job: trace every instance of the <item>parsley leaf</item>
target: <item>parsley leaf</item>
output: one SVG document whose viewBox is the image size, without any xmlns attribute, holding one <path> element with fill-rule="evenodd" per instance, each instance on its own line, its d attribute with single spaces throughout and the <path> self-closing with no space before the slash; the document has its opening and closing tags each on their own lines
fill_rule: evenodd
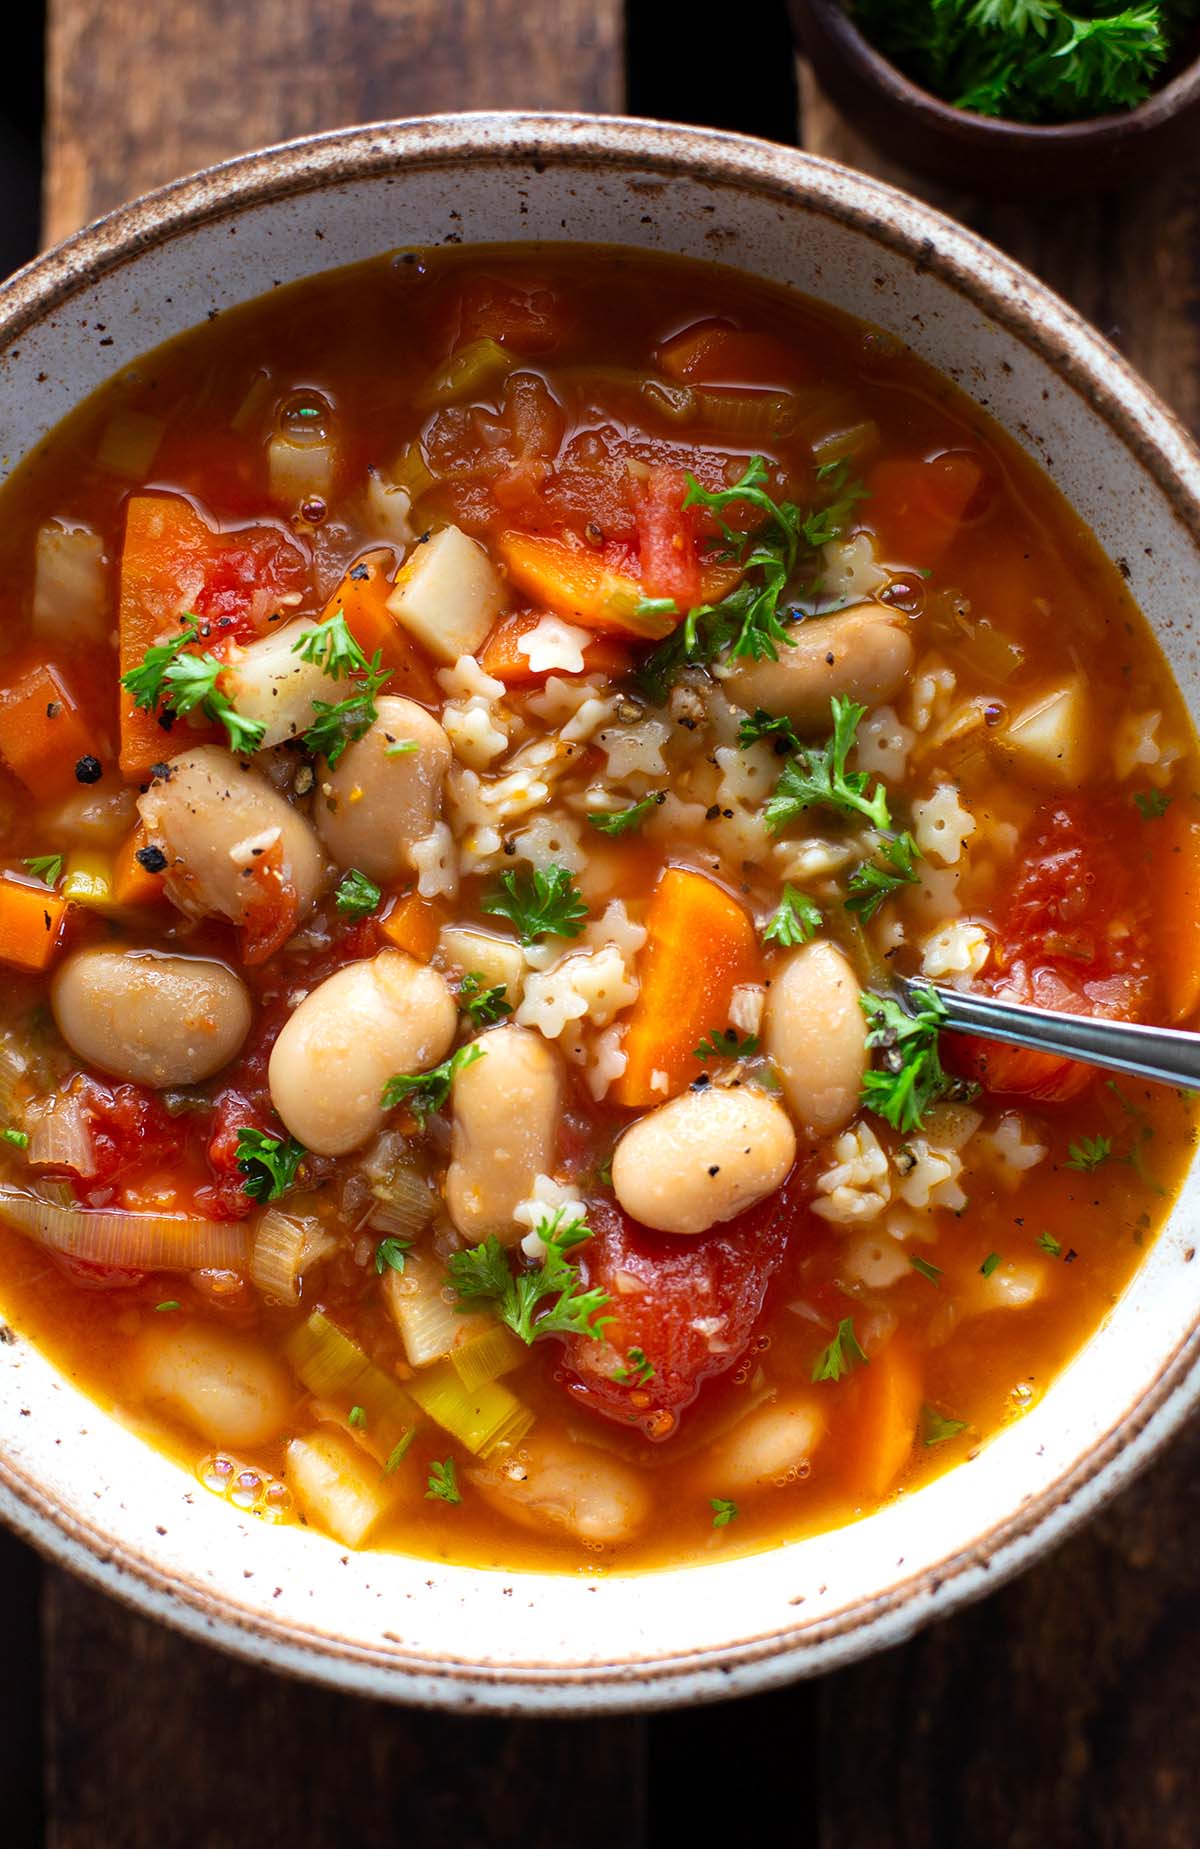
<svg viewBox="0 0 1200 1849">
<path fill-rule="evenodd" d="M 923 1443 L 928 1446 L 948 1441 L 968 1429 L 968 1422 L 945 1417 L 929 1405 L 924 1405 L 921 1412 L 921 1426 Z"/>
<path fill-rule="evenodd" d="M 576 1333 L 599 1339 L 611 1318 L 599 1315 L 610 1300 L 602 1289 L 584 1290 L 580 1270 L 566 1255 L 574 1247 L 591 1237 L 591 1229 L 580 1218 L 565 1219 L 565 1210 L 560 1207 L 540 1220 L 535 1230 L 545 1246 L 545 1256 L 537 1268 L 512 1274 L 507 1255 L 494 1234 L 480 1245 L 450 1255 L 448 1265 L 451 1281 L 463 1303 L 491 1299 L 496 1316 L 527 1344 L 544 1335 Z M 556 1300 L 543 1310 L 544 1299 L 553 1296 Z"/>
<path fill-rule="evenodd" d="M 998 1253 L 990 1252 L 979 1267 L 980 1274 L 986 1278 L 990 1277 L 1001 1261 Z"/>
<path fill-rule="evenodd" d="M 456 1466 L 453 1458 L 448 1458 L 443 1462 L 433 1462 L 429 1470 L 426 1493 L 426 1499 L 440 1500 L 452 1505 L 461 1504 L 461 1494 L 457 1485 Z"/>
<path fill-rule="evenodd" d="M 330 679 L 337 680 L 356 672 L 370 673 L 371 664 L 349 630 L 343 610 L 339 608 L 331 618 L 305 633 L 292 644 L 291 651 L 306 662 L 318 666 Z"/>
<path fill-rule="evenodd" d="M 838 1381 L 856 1365 L 868 1363 L 868 1358 L 862 1349 L 855 1335 L 853 1317 L 840 1320 L 835 1337 L 814 1362 L 811 1378 L 813 1382 Z"/>
<path fill-rule="evenodd" d="M 400 1274 L 404 1272 L 407 1255 L 411 1249 L 411 1241 L 393 1236 L 387 1236 L 380 1240 L 376 1248 L 374 1263 L 376 1273 L 382 1276 L 386 1270 L 391 1269 Z"/>
<path fill-rule="evenodd" d="M 348 1422 L 352 1428 L 365 1429 L 367 1425 L 367 1415 L 365 1409 L 360 1405 L 355 1405 L 350 1408 L 348 1415 Z"/>
<path fill-rule="evenodd" d="M 665 801 L 665 792 L 654 792 L 625 809 L 613 812 L 589 812 L 587 818 L 591 826 L 611 837 L 619 837 L 638 828 L 654 808 Z"/>
<path fill-rule="evenodd" d="M 1059 1258 L 1062 1254 L 1062 1245 L 1049 1231 L 1043 1231 L 1036 1242 L 1039 1248 L 1053 1258 Z"/>
<path fill-rule="evenodd" d="M 784 717 L 774 715 L 758 707 L 753 715 L 742 719 L 739 726 L 738 743 L 742 749 L 762 740 L 769 740 L 779 755 L 794 753 L 802 749 L 802 743 L 790 720 Z"/>
<path fill-rule="evenodd" d="M 910 1255 L 910 1265 L 931 1283 L 937 1286 L 942 1275 L 941 1268 L 935 1265 L 918 1255 Z"/>
<path fill-rule="evenodd" d="M 30 1139 L 28 1133 L 15 1128 L 9 1127 L 0 1132 L 0 1140 L 14 1148 L 27 1149 Z"/>
<path fill-rule="evenodd" d="M 384 1111 L 389 1111 L 406 1102 L 420 1125 L 424 1126 L 430 1115 L 444 1106 L 449 1096 L 453 1081 L 457 1074 L 484 1056 L 486 1048 L 478 1042 L 472 1042 L 459 1048 L 441 1064 L 423 1073 L 406 1075 L 395 1075 L 388 1080 L 383 1090 L 381 1104 Z"/>
<path fill-rule="evenodd" d="M 324 757 L 331 769 L 336 765 L 348 746 L 362 737 L 379 716 L 374 697 L 391 676 L 391 670 L 381 668 L 381 652 L 377 651 L 369 665 L 365 678 L 353 682 L 355 691 L 336 704 L 313 698 L 314 720 L 302 735 L 301 743 L 312 755 Z"/>
<path fill-rule="evenodd" d="M 382 896 L 381 889 L 357 869 L 352 869 L 344 875 L 336 890 L 334 902 L 338 912 L 353 918 L 361 918 L 374 911 L 381 901 Z"/>
<path fill-rule="evenodd" d="M 484 913 L 507 917 L 517 930 L 523 944 L 532 944 L 545 935 L 573 938 L 579 935 L 588 912 L 568 870 L 552 864 L 549 868 L 506 872 L 500 878 L 501 891 L 487 894 L 480 903 Z"/>
<path fill-rule="evenodd" d="M 613 1378 L 619 1382 L 632 1382 L 642 1385 L 655 1377 L 655 1370 L 640 1347 L 634 1345 L 628 1351 L 625 1363 L 614 1370 Z"/>
<path fill-rule="evenodd" d="M 917 882 L 919 877 L 914 865 L 914 859 L 923 857 L 911 833 L 905 832 L 891 837 L 881 842 L 880 851 L 889 866 L 884 868 L 873 862 L 862 862 L 851 875 L 848 884 L 849 895 L 844 902 L 845 909 L 869 921 L 888 897 L 904 885 Z"/>
<path fill-rule="evenodd" d="M 705 1036 L 694 1050 L 694 1056 L 703 1061 L 712 1058 L 724 1060 L 734 1060 L 752 1057 L 757 1052 L 759 1044 L 758 1035 L 748 1035 L 743 1040 L 731 1026 L 721 1030 L 716 1030 Z"/>
<path fill-rule="evenodd" d="M 859 999 L 868 1023 L 867 1046 L 880 1052 L 879 1067 L 866 1072 L 860 1101 L 903 1133 L 921 1128 L 925 1112 L 936 1100 L 963 1089 L 961 1081 L 945 1073 L 940 1060 L 939 1032 L 946 1015 L 945 1005 L 933 989 L 910 991 L 914 1012 L 909 1013 L 892 998 L 865 991 Z"/>
<path fill-rule="evenodd" d="M 726 1526 L 737 1517 L 740 1511 L 737 1504 L 732 1500 L 714 1497 L 710 1499 L 709 1505 L 714 1512 L 712 1526 L 718 1528 Z"/>
<path fill-rule="evenodd" d="M 243 1174 L 243 1191 L 253 1200 L 264 1203 L 281 1199 L 295 1183 L 300 1165 L 307 1152 L 301 1144 L 290 1137 L 286 1139 L 262 1132 L 249 1126 L 242 1126 L 238 1131 L 236 1161 Z"/>
<path fill-rule="evenodd" d="M 790 947 L 810 941 L 820 929 L 823 921 L 820 909 L 810 898 L 789 884 L 785 884 L 779 905 L 763 930 L 764 940 Z"/>
<path fill-rule="evenodd" d="M 827 806 L 847 815 L 862 815 L 877 828 L 888 829 L 891 821 L 885 787 L 879 782 L 868 795 L 869 773 L 846 771 L 846 759 L 855 742 L 858 726 L 867 709 L 837 694 L 830 700 L 834 727 L 831 739 L 822 747 L 801 746 L 789 760 L 762 815 L 768 831 L 777 834 L 797 820 L 809 807 Z"/>
<path fill-rule="evenodd" d="M 1162 818 L 1174 798 L 1159 790 L 1154 789 L 1144 792 L 1134 792 L 1133 801 L 1143 818 L 1148 820 Z"/>
<path fill-rule="evenodd" d="M 484 1027 L 495 1023 L 511 1014 L 514 1010 L 506 998 L 506 985 L 485 986 L 485 978 L 481 972 L 469 972 L 463 977 L 458 994 L 459 1008 L 478 1026 Z"/>
<path fill-rule="evenodd" d="M 1103 1135 L 1084 1137 L 1077 1143 L 1073 1142 L 1068 1145 L 1068 1157 L 1063 1167 L 1085 1173 L 1092 1172 L 1109 1159 L 1112 1151 L 1111 1140 Z"/>
<path fill-rule="evenodd" d="M 61 876 L 63 865 L 63 856 L 59 854 L 26 858 L 22 863 L 29 873 L 49 886 L 54 886 Z"/>
<path fill-rule="evenodd" d="M 153 714 L 160 705 L 181 717 L 197 708 L 224 727 L 232 750 L 248 756 L 260 747 L 266 729 L 262 723 L 242 717 L 217 684 L 226 664 L 211 654 L 186 652 L 201 639 L 196 618 L 188 618 L 178 637 L 170 643 L 149 647 L 141 664 L 121 677 L 121 685 L 133 696 L 136 706 Z"/>
<path fill-rule="evenodd" d="M 384 1475 L 392 1474 L 398 1467 L 410 1448 L 416 1436 L 416 1427 L 411 1427 L 406 1430 L 389 1455 L 383 1467 Z"/>
</svg>

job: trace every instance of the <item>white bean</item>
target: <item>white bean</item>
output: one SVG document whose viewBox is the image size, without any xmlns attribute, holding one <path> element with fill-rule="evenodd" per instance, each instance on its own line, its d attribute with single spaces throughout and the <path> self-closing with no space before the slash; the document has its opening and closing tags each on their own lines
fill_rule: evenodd
<svg viewBox="0 0 1200 1849">
<path fill-rule="evenodd" d="M 412 871 L 412 844 L 430 834 L 441 813 L 443 780 L 451 761 L 451 745 L 441 725 L 416 703 L 400 697 L 380 697 L 377 702 L 378 717 L 366 733 L 347 748 L 334 769 L 325 772 L 315 813 L 316 827 L 328 851 L 342 867 L 353 867 L 379 882 L 391 882 Z M 412 744 L 416 750 L 395 749 Z"/>
<path fill-rule="evenodd" d="M 787 1101 L 802 1126 L 820 1135 L 845 1125 L 857 1110 L 867 1063 L 867 1027 L 860 1004 L 861 990 L 849 962 L 834 945 L 820 940 L 793 951 L 778 970 L 769 989 L 764 1024 L 764 1046 L 779 1071 Z"/>
<path fill-rule="evenodd" d="M 271 1054 L 268 1079 L 273 1105 L 288 1129 L 306 1148 L 324 1155 L 340 1155 L 359 1146 L 381 1127 L 385 1116 L 381 1099 L 390 1076 L 424 1071 L 439 1062 L 450 1048 L 458 1017 L 450 990 L 442 975 L 399 950 L 386 949 L 369 960 L 345 966 L 326 979 L 302 1001 L 284 1025 Z"/>
<path fill-rule="evenodd" d="M 616 1459 L 588 1445 L 536 1435 L 490 1464 L 470 1470 L 470 1480 L 487 1503 L 526 1528 L 568 1532 L 580 1541 L 614 1545 L 630 1539 L 646 1525 L 653 1504 L 647 1480 Z"/>
<path fill-rule="evenodd" d="M 166 955 L 151 951 L 92 948 L 73 954 L 57 969 L 50 986 L 51 1007 L 63 1039 L 88 1063 L 122 1078 L 157 1087 L 194 1084 L 212 1075 L 228 1062 L 242 1045 L 251 1023 L 252 1007 L 246 986 L 224 964 L 208 959 Z"/>
<path fill-rule="evenodd" d="M 792 1394 L 772 1401 L 754 1410 L 706 1451 L 703 1462 L 704 1480 L 712 1484 L 714 1494 L 744 1493 L 793 1481 L 811 1459 L 827 1432 L 824 1415 L 811 1396 Z"/>
<path fill-rule="evenodd" d="M 787 717 L 804 730 L 829 729 L 831 697 L 845 695 L 871 708 L 889 701 L 902 684 L 913 662 L 913 645 L 907 632 L 907 617 L 888 606 L 870 601 L 829 616 L 812 618 L 791 632 L 791 645 L 780 645 L 778 661 L 740 659 L 725 679 L 732 700 L 749 711 L 759 707 Z"/>
<path fill-rule="evenodd" d="M 708 1088 L 689 1091 L 648 1113 L 627 1130 L 616 1146 L 612 1166 L 614 1192 L 622 1208 L 641 1224 L 669 1233 L 696 1234 L 738 1215 L 779 1187 L 794 1164 L 796 1136 L 785 1110 L 769 1096 L 748 1086 Z"/>
<path fill-rule="evenodd" d="M 287 1371 L 250 1338 L 211 1324 L 174 1325 L 167 1319 L 158 1319 L 139 1336 L 133 1361 L 139 1396 L 149 1409 L 175 1417 L 212 1442 L 236 1448 L 260 1444 L 278 1435 L 287 1425 L 297 1395 Z"/>
<path fill-rule="evenodd" d="M 456 1227 L 473 1244 L 494 1235 L 506 1244 L 518 1240 L 526 1229 L 513 1223 L 514 1208 L 530 1196 L 536 1176 L 552 1171 L 562 1102 L 561 1072 L 557 1056 L 540 1034 L 514 1025 L 497 1027 L 479 1038 L 486 1056 L 461 1070 L 454 1080 L 452 1155 L 445 1186 L 446 1206 Z"/>
<path fill-rule="evenodd" d="M 319 842 L 307 821 L 259 772 L 240 763 L 228 750 L 208 744 L 171 759 L 167 776 L 155 780 L 137 805 L 151 841 L 166 854 L 165 890 L 180 909 L 191 916 L 216 915 L 242 925 L 262 891 L 255 878 L 255 868 L 267 854 L 284 882 L 295 890 L 298 919 L 309 911 L 323 883 L 325 865 Z"/>
</svg>

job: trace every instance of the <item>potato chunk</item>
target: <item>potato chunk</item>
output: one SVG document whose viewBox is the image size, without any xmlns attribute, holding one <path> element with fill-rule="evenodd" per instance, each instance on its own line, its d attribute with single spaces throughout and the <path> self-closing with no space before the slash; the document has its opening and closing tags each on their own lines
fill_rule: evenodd
<svg viewBox="0 0 1200 1849">
<path fill-rule="evenodd" d="M 387 606 L 400 624 L 437 660 L 450 666 L 463 654 L 475 654 L 508 601 L 505 585 L 481 547 L 455 526 L 447 526 L 414 549 L 398 577 Z"/>
<path fill-rule="evenodd" d="M 1074 676 L 1040 693 L 1013 717 L 995 742 L 1018 769 L 1040 783 L 1058 789 L 1076 789 L 1091 771 L 1094 755 L 1089 703 L 1082 679 Z"/>
</svg>

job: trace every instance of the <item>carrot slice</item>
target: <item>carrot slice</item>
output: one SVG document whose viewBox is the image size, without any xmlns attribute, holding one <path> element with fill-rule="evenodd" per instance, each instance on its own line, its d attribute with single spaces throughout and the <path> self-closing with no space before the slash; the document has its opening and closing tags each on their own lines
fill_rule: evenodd
<svg viewBox="0 0 1200 1849">
<path fill-rule="evenodd" d="M 1200 1003 L 1200 809 L 1191 798 L 1177 797 L 1162 817 L 1146 823 L 1147 832 L 1152 831 L 1154 875 L 1151 884 L 1156 895 L 1155 924 L 1157 967 L 1168 1021 L 1178 1023 L 1189 1017 Z"/>
<path fill-rule="evenodd" d="M 413 891 L 401 896 L 380 923 L 381 934 L 395 947 L 405 951 L 419 961 L 428 963 L 436 951 L 442 927 L 448 920 L 448 910 L 437 899 L 428 899 Z"/>
<path fill-rule="evenodd" d="M 163 874 L 148 871 L 137 858 L 138 853 L 150 846 L 148 834 L 143 824 L 138 823 L 122 843 L 114 858 L 112 890 L 115 903 L 120 907 L 140 908 L 156 904 L 165 898 Z"/>
<path fill-rule="evenodd" d="M 639 612 L 645 596 L 639 581 L 612 568 L 600 556 L 556 537 L 509 531 L 500 538 L 497 549 L 513 584 L 538 604 L 583 627 L 630 636 L 643 641 L 661 640 L 675 628 L 680 618 L 672 612 Z"/>
<path fill-rule="evenodd" d="M 663 343 L 658 352 L 658 363 L 668 376 L 686 383 L 701 385 L 771 387 L 787 390 L 812 380 L 812 363 L 794 347 L 771 334 L 738 329 L 715 321 L 706 321 L 687 328 Z"/>
<path fill-rule="evenodd" d="M 35 797 L 52 797 L 73 786 L 77 761 L 92 751 L 88 726 L 79 706 L 61 674 L 51 664 L 36 664 L 0 693 L 0 758 Z"/>
<path fill-rule="evenodd" d="M 41 886 L 26 883 L 3 875 L 0 879 L 0 961 L 27 971 L 43 971 L 49 966 L 58 948 L 68 908 L 66 900 Z"/>
<path fill-rule="evenodd" d="M 861 521 L 875 532 L 882 554 L 891 562 L 923 568 L 933 568 L 954 539 L 968 505 L 983 479 L 983 469 L 970 455 L 952 451 L 930 460 L 889 459 L 878 462 L 865 478 L 868 495 L 861 512 Z"/>
<path fill-rule="evenodd" d="M 148 647 L 175 632 L 205 580 L 205 572 L 214 552 L 215 535 L 187 501 L 172 495 L 133 495 L 128 504 L 120 573 L 119 638 L 120 674 L 125 674 L 142 665 Z M 167 751 L 167 736 L 154 715 L 137 707 L 131 695 L 123 687 L 119 693 L 120 731 L 120 767 L 126 778 L 141 778 Z M 187 733 L 189 743 L 219 736 L 217 728 Z"/>
<path fill-rule="evenodd" d="M 383 667 L 392 670 L 385 693 L 402 695 L 425 705 L 436 705 L 442 698 L 432 665 L 414 640 L 396 621 L 386 606 L 393 587 L 388 575 L 391 553 L 377 552 L 361 558 L 350 567 L 324 609 L 322 620 L 329 620 L 341 609 L 351 635 L 370 659 L 379 652 Z"/>
<path fill-rule="evenodd" d="M 707 1034 L 727 1027 L 733 988 L 761 980 L 761 966 L 753 925 L 744 908 L 710 878 L 688 869 L 668 868 L 655 887 L 646 916 L 647 939 L 639 957 L 640 993 L 630 1012 L 623 1046 L 627 1065 L 609 1093 L 617 1104 L 635 1107 L 653 1105 L 683 1089 L 704 1070 L 694 1051 Z M 654 1083 L 655 1075 L 666 1075 L 666 1090 Z"/>
<path fill-rule="evenodd" d="M 484 646 L 480 659 L 484 671 L 509 686 L 543 680 L 549 672 L 564 674 L 565 670 L 534 670 L 528 657 L 517 644 L 541 622 L 541 612 L 529 611 L 502 618 L 493 629 Z M 614 679 L 629 672 L 633 661 L 629 650 L 613 637 L 600 635 L 582 649 L 584 674 L 602 673 Z"/>
<path fill-rule="evenodd" d="M 839 1460 L 845 1486 L 856 1496 L 879 1498 L 884 1495 L 909 1459 L 916 1436 L 923 1393 L 923 1376 L 920 1358 L 904 1336 L 894 1336 L 856 1373 L 850 1415 L 841 1426 Z"/>
</svg>

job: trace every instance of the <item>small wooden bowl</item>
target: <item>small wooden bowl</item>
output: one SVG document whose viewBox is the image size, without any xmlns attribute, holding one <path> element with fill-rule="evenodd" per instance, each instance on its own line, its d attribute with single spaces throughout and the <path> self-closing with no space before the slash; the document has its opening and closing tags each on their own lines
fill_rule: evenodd
<svg viewBox="0 0 1200 1849">
<path fill-rule="evenodd" d="M 979 115 L 955 107 L 915 84 L 871 45 L 837 0 L 789 0 L 794 31 L 822 86 L 854 126 L 891 157 L 950 182 L 1015 198 L 1042 198 L 1115 189 L 1142 178 L 1169 161 L 1194 155 L 1200 144 L 1200 32 L 1192 36 L 1190 60 L 1136 108 L 1064 124 L 1034 125 Z"/>
</svg>

